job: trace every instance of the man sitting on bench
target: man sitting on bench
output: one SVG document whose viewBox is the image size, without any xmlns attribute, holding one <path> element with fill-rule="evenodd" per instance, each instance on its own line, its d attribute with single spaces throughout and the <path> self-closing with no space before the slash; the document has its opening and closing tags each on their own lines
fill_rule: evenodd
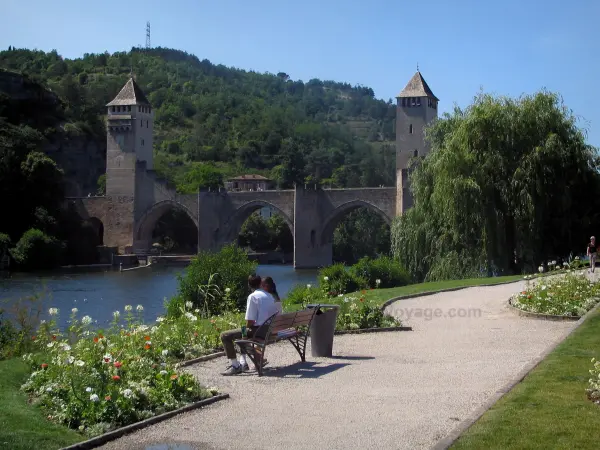
<svg viewBox="0 0 600 450">
<path fill-rule="evenodd" d="M 256 275 L 251 275 L 248 280 L 249 287 L 252 291 L 247 300 L 247 305 L 245 318 L 247 323 L 247 333 L 248 337 L 253 337 L 256 330 L 270 317 L 280 311 L 272 295 L 261 289 L 261 277 Z M 245 355 L 241 354 L 239 362 L 237 359 L 234 341 L 242 338 L 242 328 L 223 332 L 221 338 L 225 351 L 226 355 L 230 362 L 230 365 L 222 375 L 226 376 L 235 375 L 250 370 Z"/>
</svg>

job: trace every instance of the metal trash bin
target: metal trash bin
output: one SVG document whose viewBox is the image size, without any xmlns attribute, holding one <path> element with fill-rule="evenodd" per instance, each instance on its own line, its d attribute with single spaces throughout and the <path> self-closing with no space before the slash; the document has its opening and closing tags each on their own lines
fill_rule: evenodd
<svg viewBox="0 0 600 450">
<path fill-rule="evenodd" d="M 309 304 L 306 308 L 318 308 L 310 327 L 311 347 L 311 354 L 315 357 L 332 357 L 333 341 L 337 317 L 340 308 L 339 305 L 325 304 Z"/>
</svg>

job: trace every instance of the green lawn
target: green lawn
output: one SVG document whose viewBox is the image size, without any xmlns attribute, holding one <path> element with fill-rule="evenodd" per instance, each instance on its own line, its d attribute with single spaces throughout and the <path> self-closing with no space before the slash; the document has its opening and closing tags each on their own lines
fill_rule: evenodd
<svg viewBox="0 0 600 450">
<path fill-rule="evenodd" d="M 54 424 L 47 420 L 41 409 L 29 404 L 26 396 L 18 389 L 25 380 L 28 372 L 27 367 L 21 360 L 17 358 L 0 362 L 0 449 L 13 450 L 49 449 L 57 449 L 85 439 L 81 436 L 68 428 Z"/>
<path fill-rule="evenodd" d="M 600 311 L 595 313 L 553 352 L 522 382 L 506 395 L 463 435 L 451 449 L 594 449 L 600 447 L 600 406 L 588 400 L 585 393 L 592 357 L 600 358 Z"/>
<path fill-rule="evenodd" d="M 523 275 L 512 275 L 510 276 L 454 280 L 449 280 L 443 281 L 422 283 L 393 288 L 369 290 L 365 292 L 365 298 L 376 300 L 382 304 L 388 300 L 400 296 L 420 293 L 433 292 L 452 288 L 476 286 L 486 284 L 495 284 L 513 281 L 518 281 L 523 279 Z"/>
</svg>

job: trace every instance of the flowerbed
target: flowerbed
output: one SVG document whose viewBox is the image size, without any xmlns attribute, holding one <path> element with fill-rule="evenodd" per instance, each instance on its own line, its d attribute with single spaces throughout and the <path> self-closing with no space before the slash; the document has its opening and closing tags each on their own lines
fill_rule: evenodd
<svg viewBox="0 0 600 450">
<path fill-rule="evenodd" d="M 304 308 L 308 304 L 335 304 L 340 306 L 340 310 L 337 318 L 336 326 L 336 330 L 347 330 L 401 326 L 401 322 L 393 317 L 384 314 L 378 301 L 374 299 L 366 298 L 367 290 L 360 291 L 360 294 L 340 294 L 333 296 L 328 291 L 329 287 L 325 282 L 321 287 L 309 285 L 300 285 L 295 287 L 284 301 L 284 309 L 291 309 Z"/>
<path fill-rule="evenodd" d="M 592 360 L 593 368 L 589 372 L 591 376 L 588 382 L 589 386 L 586 391 L 589 399 L 595 403 L 600 405 L 600 361 L 596 361 L 593 357 Z"/>
<path fill-rule="evenodd" d="M 519 309 L 530 312 L 544 314 L 562 316 L 582 316 L 600 301 L 600 284 L 589 281 L 585 276 L 571 273 L 567 273 L 556 277 L 540 279 L 534 284 L 528 282 L 527 289 L 511 297 L 511 304 Z"/>
<path fill-rule="evenodd" d="M 131 306 L 126 306 L 124 313 L 115 310 L 113 323 L 108 330 L 95 330 L 91 316 L 77 317 L 77 309 L 72 310 L 70 325 L 64 333 L 58 330 L 55 319 L 42 324 L 37 335 L 31 338 L 35 341 L 35 352 L 24 355 L 23 359 L 31 365 L 32 373 L 22 388 L 47 410 L 49 419 L 92 436 L 172 410 L 216 394 L 216 389 L 204 389 L 192 375 L 179 371 L 175 361 L 207 353 L 219 345 L 219 335 L 222 329 L 239 326 L 240 316 L 232 314 L 202 320 L 198 310 L 191 311 L 191 304 L 187 304 L 185 312 L 179 318 L 168 319 L 159 317 L 155 326 L 143 325 L 141 319 L 142 306 L 137 306 L 137 315 Z M 50 308 L 50 315 L 55 318 L 58 314 L 58 309 Z"/>
</svg>

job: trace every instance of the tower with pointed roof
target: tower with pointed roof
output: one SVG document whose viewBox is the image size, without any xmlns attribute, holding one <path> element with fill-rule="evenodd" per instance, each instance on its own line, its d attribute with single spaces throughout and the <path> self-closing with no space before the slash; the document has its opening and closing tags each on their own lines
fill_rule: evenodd
<svg viewBox="0 0 600 450">
<path fill-rule="evenodd" d="M 130 78 L 117 95 L 107 106 L 107 147 L 106 170 L 106 195 L 111 203 L 108 227 L 116 232 L 106 234 L 113 237 L 112 241 L 106 245 L 122 248 L 133 245 L 133 239 L 135 208 L 136 186 L 139 186 L 142 175 L 147 170 L 153 169 L 153 112 L 150 103 L 133 78 Z"/>
<path fill-rule="evenodd" d="M 396 141 L 397 179 L 397 203 L 396 207 L 397 215 L 401 214 L 413 205 L 413 198 L 410 190 L 409 175 L 412 163 L 425 156 L 430 150 L 430 146 L 424 138 L 424 130 L 429 123 L 437 118 L 438 103 L 439 99 L 435 96 L 418 69 L 417 71 L 402 91 L 397 95 Z"/>
</svg>

